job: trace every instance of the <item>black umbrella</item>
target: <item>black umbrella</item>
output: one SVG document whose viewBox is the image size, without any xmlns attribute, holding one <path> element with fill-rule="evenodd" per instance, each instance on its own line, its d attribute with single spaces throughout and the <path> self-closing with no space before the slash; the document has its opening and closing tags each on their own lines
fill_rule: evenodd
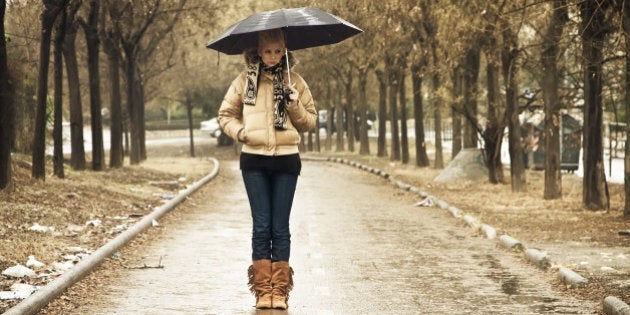
<svg viewBox="0 0 630 315">
<path fill-rule="evenodd" d="M 257 13 L 231 26 L 217 37 L 208 43 L 206 47 L 231 55 L 243 53 L 247 49 L 257 47 L 257 33 L 264 30 L 281 29 L 285 32 L 285 40 L 288 50 L 295 50 L 337 43 L 362 32 L 362 30 L 348 22 L 336 16 L 315 8 L 304 7 L 300 8 L 282 9 Z"/>
</svg>

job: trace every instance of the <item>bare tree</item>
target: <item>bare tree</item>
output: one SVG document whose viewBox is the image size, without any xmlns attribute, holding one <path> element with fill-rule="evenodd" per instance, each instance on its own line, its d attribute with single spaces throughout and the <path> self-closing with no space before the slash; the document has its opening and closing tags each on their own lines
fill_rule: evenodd
<svg viewBox="0 0 630 315">
<path fill-rule="evenodd" d="M 400 73 L 400 77 L 399 98 L 401 113 L 400 118 L 401 116 L 401 162 L 404 164 L 408 164 L 410 159 L 409 154 L 408 130 L 407 119 L 406 95 L 405 74 L 404 68 Z"/>
<path fill-rule="evenodd" d="M 478 93 L 478 86 L 480 66 L 480 47 L 473 43 L 467 50 L 465 54 L 465 60 L 463 64 L 463 80 L 464 90 L 462 111 L 465 118 L 472 117 L 476 120 L 478 113 L 478 103 L 477 99 Z M 463 148 L 477 148 L 479 139 L 478 138 L 478 129 L 472 119 L 467 119 L 464 125 L 463 142 Z"/>
<path fill-rule="evenodd" d="M 422 167 L 426 167 L 430 165 L 426 145 L 424 129 L 424 108 L 422 91 L 423 79 L 422 69 L 426 66 L 423 61 L 416 61 L 411 67 L 411 72 L 413 91 L 414 124 L 414 129 L 416 137 L 415 151 L 416 159 L 416 165 Z"/>
<path fill-rule="evenodd" d="M 87 22 L 80 17 L 79 22 L 83 29 L 86 39 L 88 55 L 88 70 L 90 94 L 91 135 L 92 137 L 92 169 L 97 171 L 103 170 L 105 166 L 101 106 L 100 80 L 99 65 L 99 32 L 98 28 L 99 12 L 99 1 L 95 0 L 90 0 Z"/>
<path fill-rule="evenodd" d="M 344 124 L 344 114 L 345 110 L 344 105 L 341 100 L 341 93 L 338 92 L 332 96 L 334 107 L 334 112 L 331 112 L 331 116 L 328 118 L 333 121 L 336 131 L 336 152 L 341 152 L 345 150 L 344 131 L 345 131 Z M 335 82 L 339 85 L 344 85 L 340 78 Z"/>
<path fill-rule="evenodd" d="M 399 71 L 401 71 L 398 65 L 401 64 L 399 60 L 400 56 L 394 55 L 394 49 L 388 54 L 386 55 L 387 75 L 389 92 L 388 90 L 390 120 L 391 150 L 390 160 L 395 161 L 401 161 L 401 156 L 398 110 L 397 93 L 399 89 L 400 83 L 401 85 Z"/>
<path fill-rule="evenodd" d="M 423 42 L 425 46 L 423 49 L 427 51 L 428 61 L 428 69 L 427 74 L 429 75 L 431 84 L 431 92 L 430 101 L 433 108 L 434 129 L 435 137 L 434 141 L 435 151 L 434 167 L 438 169 L 443 168 L 444 164 L 442 140 L 442 115 L 443 95 L 441 91 L 443 83 L 440 66 L 441 62 L 443 62 L 441 50 L 441 40 L 438 36 L 438 31 L 440 27 L 439 20 L 437 12 L 438 6 L 432 2 L 423 1 L 420 6 L 421 8 L 421 20 L 422 26 L 421 31 L 424 36 Z"/>
<path fill-rule="evenodd" d="M 11 136 L 13 125 L 13 120 L 14 104 L 10 96 L 9 89 L 9 72 L 8 68 L 5 32 L 4 25 L 6 6 L 6 0 L 1 0 L 0 3 L 0 190 L 6 190 L 12 186 L 11 145 Z"/>
<path fill-rule="evenodd" d="M 453 71 L 451 79 L 452 81 L 452 95 L 453 99 L 451 107 L 452 135 L 452 146 L 451 159 L 454 159 L 462 149 L 463 145 L 463 130 L 461 110 L 459 109 L 463 108 L 464 84 L 464 79 L 461 65 L 453 66 Z"/>
<path fill-rule="evenodd" d="M 557 67 L 559 51 L 559 45 L 562 35 L 564 26 L 568 21 L 568 8 L 565 0 L 555 0 L 552 4 L 552 8 L 546 32 L 543 36 L 541 59 L 543 71 L 543 85 L 542 85 L 545 110 L 544 134 L 545 140 L 545 176 L 544 199 L 557 199 L 562 197 L 561 160 L 560 146 L 561 126 L 559 126 L 560 116 L 559 118 L 561 105 L 558 97 L 559 75 Z"/>
<path fill-rule="evenodd" d="M 71 144 L 71 157 L 70 164 L 73 169 L 78 170 L 84 170 L 86 167 L 86 158 L 85 153 L 83 127 L 84 129 L 83 114 L 79 74 L 79 69 L 76 48 L 76 37 L 79 25 L 76 19 L 76 15 L 81 5 L 81 1 L 77 0 L 72 0 L 65 9 L 67 13 L 64 29 L 65 31 L 63 47 L 63 51 L 66 69 L 69 102 L 70 122 Z"/>
<path fill-rule="evenodd" d="M 122 101 L 120 80 L 121 52 L 119 45 L 120 33 L 120 24 L 116 17 L 120 15 L 117 10 L 121 7 L 117 3 L 110 1 L 105 1 L 104 7 L 101 11 L 101 19 L 99 32 L 104 51 L 108 58 L 108 68 L 110 109 L 110 168 L 118 168 L 123 166 L 124 153 L 123 148 L 123 118 L 121 101 Z M 109 25 L 105 24 L 109 21 Z"/>
<path fill-rule="evenodd" d="M 173 28 L 182 13 L 188 0 L 181 0 L 174 2 L 164 3 L 158 0 L 153 0 L 139 4 L 135 1 L 125 2 L 121 8 L 119 17 L 121 34 L 120 43 L 123 53 L 123 64 L 126 89 L 127 105 L 130 124 L 130 164 L 137 164 L 146 157 L 145 136 L 145 93 L 144 89 L 146 76 L 143 74 L 140 66 L 143 61 L 151 60 L 160 45 L 165 38 L 164 34 L 168 34 Z"/>
<path fill-rule="evenodd" d="M 609 208 L 609 199 L 608 188 L 605 176 L 603 153 L 603 131 L 602 80 L 603 72 L 602 68 L 603 58 L 602 48 L 605 40 L 608 25 L 606 17 L 608 1 L 584 0 L 579 6 L 582 23 L 581 29 L 584 76 L 584 117 L 583 138 L 584 144 L 583 165 L 584 169 L 583 186 L 583 206 L 588 209 L 593 210 L 605 209 Z"/>
<path fill-rule="evenodd" d="M 368 133 L 368 119 L 367 115 L 368 111 L 368 74 L 373 70 L 378 59 L 378 49 L 376 49 L 379 44 L 370 36 L 365 34 L 356 36 L 351 39 L 351 60 L 348 61 L 356 71 L 358 84 L 358 99 L 357 108 L 359 125 L 359 141 L 360 143 L 359 154 L 366 155 L 370 153 Z M 364 14 L 368 12 L 373 15 L 378 9 L 376 5 L 372 2 L 366 2 L 361 10 L 357 10 L 351 5 L 347 5 L 348 18 L 362 26 L 365 33 L 373 33 L 378 27 L 378 23 L 368 15 Z"/>
<path fill-rule="evenodd" d="M 442 140 L 442 115 L 441 110 L 443 99 L 440 94 L 440 90 L 442 87 L 442 80 L 438 66 L 440 59 L 438 51 L 438 44 L 436 40 L 437 25 L 431 25 L 434 29 L 428 32 L 429 38 L 434 38 L 430 42 L 431 60 L 432 64 L 431 79 L 433 94 L 431 98 L 433 107 L 434 119 L 435 147 L 435 151 L 434 168 L 439 169 L 444 168 L 444 162 Z"/>
<path fill-rule="evenodd" d="M 345 118 L 344 125 L 346 132 L 348 144 L 348 152 L 354 152 L 355 132 L 354 100 L 356 100 L 356 97 L 354 97 L 353 85 L 354 77 L 354 72 L 352 67 L 348 67 L 345 74 L 347 75 L 343 76 L 344 80 L 344 97 L 343 106 L 345 109 Z"/>
<path fill-rule="evenodd" d="M 369 140 L 368 135 L 368 122 L 367 113 L 368 109 L 367 100 L 367 89 L 368 73 L 373 67 L 372 63 L 369 60 L 367 63 L 362 65 L 358 67 L 359 100 L 358 107 L 359 117 L 360 121 L 359 134 L 359 139 L 360 143 L 359 154 L 364 155 L 370 154 Z"/>
<path fill-rule="evenodd" d="M 427 35 L 424 29 L 424 13 L 427 9 L 426 7 L 429 3 L 425 1 L 419 1 L 410 9 L 411 15 L 411 39 L 415 44 L 410 56 L 411 67 L 411 76 L 413 96 L 414 122 L 415 140 L 416 140 L 415 147 L 416 165 L 422 167 L 430 166 L 427 150 L 424 128 L 424 121 L 425 117 L 424 110 L 423 93 L 422 95 L 423 80 L 428 64 L 428 55 L 422 47 L 427 41 Z"/>
<path fill-rule="evenodd" d="M 353 75 L 353 70 L 345 61 L 343 66 L 332 66 L 338 79 L 338 83 L 344 88 L 338 91 L 339 101 L 335 102 L 335 120 L 337 136 L 336 139 L 336 151 L 339 152 L 344 151 L 345 146 L 344 135 L 344 130 L 347 136 L 348 146 L 348 151 L 354 152 L 353 125 L 352 104 L 351 100 L 355 99 L 352 97 Z"/>
<path fill-rule="evenodd" d="M 190 155 L 191 157 L 195 157 L 194 137 L 193 136 L 193 118 L 192 114 L 193 104 L 192 98 L 190 94 L 186 94 L 185 97 L 185 103 L 187 114 L 189 131 L 190 151 Z"/>
<path fill-rule="evenodd" d="M 504 112 L 500 103 L 499 90 L 499 61 L 500 33 L 497 29 L 497 25 L 499 22 L 499 8 L 489 4 L 487 7 L 485 23 L 484 50 L 486 59 L 487 101 L 487 122 L 485 128 L 481 133 L 484 141 L 484 149 L 486 156 L 486 163 L 489 173 L 489 179 L 490 183 L 504 183 L 504 178 L 503 169 L 501 159 L 501 150 L 504 128 L 505 130 L 505 119 Z"/>
<path fill-rule="evenodd" d="M 487 23 L 486 14 L 479 14 L 487 11 L 486 6 L 490 3 L 485 1 L 471 1 L 464 6 L 455 1 L 451 1 L 449 9 L 444 15 L 450 17 L 440 19 L 440 24 L 451 23 L 446 25 L 450 31 L 441 33 L 443 41 L 449 45 L 445 50 L 448 54 L 448 60 L 452 60 L 447 66 L 451 69 L 455 69 L 456 73 L 452 76 L 453 80 L 452 86 L 459 93 L 453 95 L 455 100 L 452 114 L 455 126 L 463 118 L 461 141 L 464 149 L 478 149 L 480 129 L 477 123 L 479 112 L 479 82 L 481 62 L 481 50 L 485 35 L 483 31 Z M 458 144 L 453 147 L 458 148 Z"/>
<path fill-rule="evenodd" d="M 378 118 L 378 132 L 377 157 L 383 157 L 387 156 L 386 139 L 387 108 L 387 80 L 385 75 L 382 70 L 376 68 L 375 72 L 378 80 L 379 86 Z"/>
<path fill-rule="evenodd" d="M 623 0 L 622 25 L 625 37 L 625 51 L 626 49 L 625 62 L 626 66 L 625 73 L 625 109 L 626 113 L 625 117 L 626 129 L 625 158 L 624 156 L 625 164 L 625 174 L 624 178 L 625 196 L 624 216 L 630 217 L 630 191 L 630 5 Z"/>
<path fill-rule="evenodd" d="M 525 174 L 523 142 L 521 139 L 521 127 L 519 119 L 518 86 L 517 78 L 519 67 L 517 62 L 520 52 L 517 35 L 518 31 L 514 31 L 506 20 L 502 18 L 502 33 L 503 37 L 502 52 L 502 62 L 503 74 L 506 98 L 506 116 L 508 128 L 508 135 L 510 162 L 511 187 L 513 192 L 522 192 L 527 190 Z M 521 22 L 515 26 L 516 29 L 520 28 Z"/>
<path fill-rule="evenodd" d="M 63 135 L 63 128 L 62 124 L 63 120 L 62 109 L 63 81 L 63 42 L 65 34 L 66 16 L 65 10 L 61 10 L 61 16 L 57 20 L 56 32 L 54 40 L 54 87 L 53 134 L 54 143 L 53 160 L 53 174 L 60 178 L 65 178 L 64 169 Z"/>
<path fill-rule="evenodd" d="M 44 10 L 41 16 L 41 26 L 42 34 L 40 42 L 40 55 L 39 72 L 37 94 L 37 108 L 32 160 L 33 164 L 32 169 L 32 176 L 37 179 L 45 179 L 45 142 L 46 134 L 47 112 L 46 113 L 48 91 L 47 93 L 50 51 L 52 31 L 55 20 L 60 12 L 67 4 L 67 0 L 43 0 Z"/>
</svg>

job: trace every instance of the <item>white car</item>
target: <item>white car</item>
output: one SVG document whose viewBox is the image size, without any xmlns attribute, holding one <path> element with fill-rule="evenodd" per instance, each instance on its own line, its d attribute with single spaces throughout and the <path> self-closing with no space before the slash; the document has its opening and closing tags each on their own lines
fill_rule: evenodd
<svg viewBox="0 0 630 315">
<path fill-rule="evenodd" d="M 222 131 L 218 122 L 217 118 L 213 118 L 209 119 L 211 120 L 202 121 L 200 124 L 200 131 L 207 133 L 209 133 L 211 137 L 217 138 L 221 135 Z"/>
</svg>

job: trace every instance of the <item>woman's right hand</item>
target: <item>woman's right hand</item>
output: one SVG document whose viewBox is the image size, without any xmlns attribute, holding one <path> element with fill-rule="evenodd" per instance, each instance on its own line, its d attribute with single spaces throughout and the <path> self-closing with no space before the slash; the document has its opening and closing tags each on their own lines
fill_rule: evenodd
<svg viewBox="0 0 630 315">
<path fill-rule="evenodd" d="M 294 102 L 298 100 L 299 98 L 299 93 L 297 89 L 296 88 L 296 84 L 294 83 L 287 87 L 289 88 L 290 94 L 288 95 L 289 99 L 289 102 Z"/>
</svg>

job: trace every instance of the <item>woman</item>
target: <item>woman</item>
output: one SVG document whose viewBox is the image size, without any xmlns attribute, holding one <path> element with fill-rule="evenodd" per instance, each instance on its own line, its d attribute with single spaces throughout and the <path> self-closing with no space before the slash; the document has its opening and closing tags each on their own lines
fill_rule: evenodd
<svg viewBox="0 0 630 315">
<path fill-rule="evenodd" d="M 311 92 L 302 77 L 292 72 L 288 76 L 286 63 L 284 33 L 279 29 L 259 33 L 258 48 L 244 53 L 248 68 L 232 82 L 219 110 L 219 123 L 228 136 L 243 144 L 240 157 L 240 166 L 250 205 L 253 222 L 252 245 L 252 264 L 248 269 L 250 289 L 256 298 L 256 308 L 268 308 L 287 309 L 288 292 L 293 288 L 292 271 L 289 265 L 290 243 L 289 217 L 301 164 L 298 148 L 301 133 L 308 131 L 316 126 L 317 114 Z M 287 85 L 289 76 L 293 84 Z"/>
</svg>

